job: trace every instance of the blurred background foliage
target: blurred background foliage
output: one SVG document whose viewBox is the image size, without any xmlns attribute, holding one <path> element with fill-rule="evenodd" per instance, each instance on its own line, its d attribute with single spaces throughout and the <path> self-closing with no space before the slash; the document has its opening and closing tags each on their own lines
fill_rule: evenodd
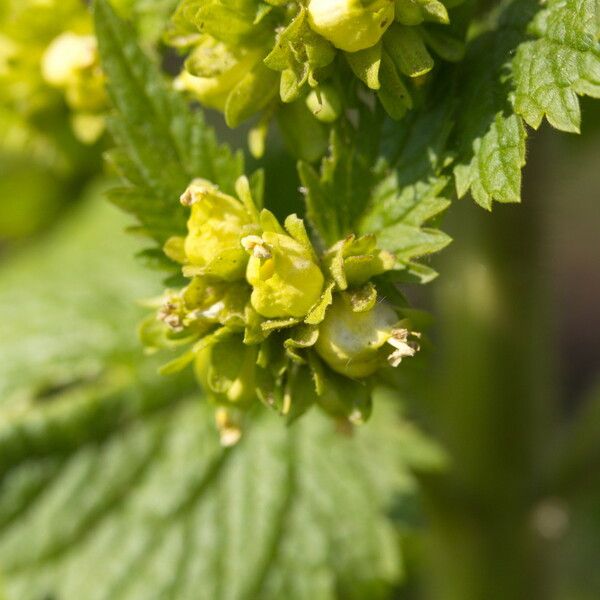
<svg viewBox="0 0 600 600">
<path fill-rule="evenodd" d="M 433 264 L 442 275 L 426 289 L 406 289 L 407 295 L 434 315 L 430 347 L 398 381 L 402 400 L 381 398 L 373 422 L 351 437 L 314 415 L 289 431 L 264 416 L 238 450 L 221 451 L 191 381 L 159 378 L 135 337 L 135 324 L 142 312 L 135 302 L 160 292 L 160 278 L 132 259 L 138 243 L 122 231 L 127 221 L 101 197 L 110 177 L 101 166 L 105 137 L 90 146 L 77 141 L 63 97 L 40 80 L 39 61 L 45 46 L 71 21 L 84 30 L 91 25 L 82 2 L 0 0 L 0 565 L 8 598 L 284 598 L 515 599 L 596 600 L 600 595 L 600 355 L 599 192 L 600 108 L 584 101 L 582 136 L 572 137 L 543 129 L 531 137 L 521 206 L 499 205 L 489 214 L 466 200 L 453 204 L 444 225 L 455 241 Z M 135 22 L 148 47 L 155 46 L 173 1 L 122 0 L 114 3 Z M 297 211 L 296 176 L 275 138 L 265 157 L 269 193 L 290 199 L 283 212 Z M 10 62 L 15 43 L 27 47 L 27 61 Z M 246 134 L 238 132 L 227 139 L 242 148 Z"/>
</svg>

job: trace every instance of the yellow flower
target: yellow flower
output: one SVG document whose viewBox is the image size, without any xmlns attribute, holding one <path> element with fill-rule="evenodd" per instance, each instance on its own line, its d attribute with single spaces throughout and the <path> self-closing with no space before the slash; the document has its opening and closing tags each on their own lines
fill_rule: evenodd
<svg viewBox="0 0 600 600">
<path fill-rule="evenodd" d="M 319 0 L 310 0 L 308 7 L 308 17 L 311 28 L 340 49 L 349 52 L 355 52 L 376 45 L 394 18 L 394 0 Z"/>
<path fill-rule="evenodd" d="M 43 76 L 46 82 L 53 86 L 64 90 L 68 104 L 73 110 L 92 112 L 104 109 L 107 101 L 104 89 L 104 77 L 100 67 L 96 38 L 91 35 L 79 35 L 72 32 L 65 32 L 53 40 L 47 48 L 43 56 L 41 66 Z"/>
<path fill-rule="evenodd" d="M 243 278 L 248 260 L 248 257 L 241 244 L 241 239 L 253 230 L 250 216 L 242 203 L 232 197 L 222 193 L 213 185 L 203 180 L 194 180 L 182 196 L 180 201 L 185 205 L 191 205 L 191 215 L 187 223 L 188 233 L 184 242 L 184 250 L 186 265 L 191 266 L 190 274 L 205 275 L 228 281 L 232 281 Z"/>
<path fill-rule="evenodd" d="M 201 45 L 196 49 L 186 64 L 195 67 L 193 75 L 188 69 L 184 69 L 175 81 L 176 89 L 190 93 L 206 107 L 224 111 L 229 94 L 254 67 L 260 60 L 263 54 L 261 49 L 234 51 L 230 49 L 224 44 L 206 36 L 202 41 Z"/>
<path fill-rule="evenodd" d="M 243 245 L 251 255 L 247 267 L 246 278 L 253 287 L 251 298 L 252 305 L 259 314 L 268 318 L 303 318 L 320 298 L 324 282 L 324 277 L 311 252 L 308 248 L 289 236 L 281 233 L 265 232 L 261 237 L 253 235 L 242 239 Z"/>
</svg>

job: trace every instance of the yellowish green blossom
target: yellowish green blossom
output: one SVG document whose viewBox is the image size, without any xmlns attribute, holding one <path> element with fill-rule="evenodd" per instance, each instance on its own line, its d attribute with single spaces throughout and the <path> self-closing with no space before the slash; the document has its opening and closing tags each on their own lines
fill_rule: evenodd
<svg viewBox="0 0 600 600">
<path fill-rule="evenodd" d="M 381 38 L 394 19 L 394 0 L 310 0 L 308 6 L 308 17 L 311 28 L 333 44 L 337 48 L 349 52 L 355 52 L 375 45 Z"/>
<path fill-rule="evenodd" d="M 431 23 L 449 24 L 448 10 L 440 0 L 304 0 L 300 2 L 244 0 L 183 0 L 174 16 L 168 42 L 188 54 L 183 73 L 176 79 L 176 87 L 190 93 L 204 105 L 223 111 L 228 126 L 235 127 L 258 112 L 261 118 L 250 134 L 250 149 L 257 156 L 264 150 L 265 125 L 275 113 L 284 138 L 294 153 L 309 162 L 321 156 L 327 144 L 311 142 L 316 130 L 314 126 L 290 123 L 280 116 L 287 105 L 301 104 L 308 108 L 307 117 L 329 124 L 335 122 L 354 102 L 355 88 L 344 85 L 345 74 L 355 76 L 376 93 L 384 108 L 392 118 L 399 119 L 413 106 L 411 82 L 418 85 L 435 64 L 430 51 L 447 60 L 459 60 L 463 41 L 427 26 Z"/>
<path fill-rule="evenodd" d="M 188 233 L 183 242 L 183 252 L 187 273 L 213 277 L 227 281 L 234 281 L 244 277 L 248 260 L 248 256 L 241 244 L 241 239 L 257 229 L 246 207 L 238 200 L 221 192 L 214 186 L 204 180 L 195 180 L 181 197 L 181 203 L 192 208 L 188 224 Z"/>
<path fill-rule="evenodd" d="M 201 39 L 186 62 L 186 67 L 175 80 L 175 88 L 190 93 L 205 106 L 225 112 L 227 100 L 234 89 L 255 67 L 261 61 L 262 55 L 260 49 L 238 49 L 230 47 L 205 34 Z"/>
<path fill-rule="evenodd" d="M 250 255 L 246 275 L 248 281 L 253 288 L 251 299 L 252 305 L 259 314 L 268 318 L 305 317 L 312 307 L 319 301 L 324 283 L 324 277 L 312 254 L 309 249 L 288 235 L 274 232 L 265 232 L 260 236 L 247 236 L 242 242 Z"/>
<path fill-rule="evenodd" d="M 166 255 L 182 265 L 182 274 L 191 280 L 185 288 L 167 291 L 155 305 L 156 313 L 142 324 L 141 333 L 145 346 L 153 351 L 162 347 L 172 351 L 185 346 L 187 350 L 162 367 L 162 373 L 173 373 L 192 363 L 198 380 L 209 398 L 217 406 L 216 419 L 223 446 L 236 443 L 241 434 L 245 412 L 258 401 L 276 410 L 290 423 L 315 404 L 336 418 L 355 424 L 364 422 L 370 414 L 373 376 L 382 366 L 397 366 L 404 356 L 413 356 L 417 349 L 397 307 L 379 299 L 375 279 L 396 268 L 396 257 L 378 248 L 375 236 L 348 236 L 320 254 L 313 245 L 301 218 L 290 214 L 282 225 L 268 209 L 258 210 L 248 178 L 240 177 L 235 186 L 238 198 L 225 194 L 207 180 L 195 179 L 181 196 L 181 201 L 190 211 L 186 236 L 171 238 L 164 247 Z"/>
</svg>

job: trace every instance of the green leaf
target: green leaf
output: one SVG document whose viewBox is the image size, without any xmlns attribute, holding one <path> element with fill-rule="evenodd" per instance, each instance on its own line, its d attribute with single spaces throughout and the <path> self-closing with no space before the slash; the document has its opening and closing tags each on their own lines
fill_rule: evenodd
<svg viewBox="0 0 600 600">
<path fill-rule="evenodd" d="M 521 198 L 521 170 L 525 163 L 526 124 L 538 129 L 545 115 L 551 125 L 564 131 L 578 132 L 580 123 L 579 94 L 600 97 L 599 9 L 596 0 L 552 0 L 547 7 L 538 12 L 539 4 L 529 0 L 514 0 L 498 11 L 493 26 L 474 38 L 469 45 L 466 58 L 457 69 L 453 79 L 443 84 L 452 91 L 447 96 L 457 95 L 455 139 L 458 149 L 458 159 L 454 171 L 459 198 L 470 190 L 477 203 L 490 210 L 493 202 L 519 202 Z"/>
<path fill-rule="evenodd" d="M 124 218 L 112 207 L 99 199 L 102 187 L 50 237 L 0 270 L 0 306 L 3 316 L 0 339 L 0 570 L 6 600 L 170 598 L 292 599 L 384 598 L 401 575 L 397 523 L 387 512 L 404 500 L 414 504 L 416 484 L 408 468 L 432 468 L 432 446 L 397 416 L 397 399 L 378 402 L 369 426 L 351 433 L 339 431 L 331 420 L 315 410 L 288 429 L 266 409 L 256 410 L 238 447 L 222 450 L 213 423 L 213 408 L 197 395 L 195 384 L 187 379 L 158 377 L 131 334 L 139 313 L 132 300 L 152 292 L 151 277 L 134 265 L 134 240 L 117 232 Z"/>
<path fill-rule="evenodd" d="M 111 130 L 119 148 L 110 154 L 110 159 L 124 179 L 124 186 L 111 192 L 111 199 L 123 209 L 135 215 L 140 225 L 136 231 L 151 237 L 161 246 L 172 236 L 185 233 L 186 212 L 179 202 L 179 197 L 193 178 L 203 177 L 218 185 L 224 192 L 233 193 L 235 181 L 243 172 L 243 159 L 241 153 L 233 153 L 225 146 L 217 144 L 213 130 L 206 125 L 201 112 L 191 110 L 180 96 L 169 88 L 159 70 L 139 48 L 129 27 L 114 12 L 106 0 L 97 0 L 95 7 L 95 22 L 103 68 L 107 74 L 109 91 L 117 114 L 110 120 Z"/>
<path fill-rule="evenodd" d="M 494 200 L 502 202 L 520 202 L 521 170 L 525 163 L 525 146 L 526 132 L 520 118 L 515 116 L 510 100 L 512 85 L 510 78 L 510 61 L 519 45 L 526 37 L 525 29 L 536 8 L 535 3 L 528 0 L 515 0 L 499 11 L 492 28 L 485 30 L 468 45 L 466 56 L 445 84 L 450 88 L 448 96 L 454 96 L 456 125 L 452 142 L 457 148 L 458 159 L 455 164 L 454 171 L 457 193 L 460 198 L 470 190 L 475 201 L 485 208 L 490 209 Z"/>
<path fill-rule="evenodd" d="M 278 418 L 267 413 L 255 421 L 238 446 L 228 450 L 220 448 L 207 405 L 194 398 L 177 401 L 166 396 L 169 403 L 96 442 L 66 454 L 50 447 L 38 456 L 15 464 L 4 474 L 0 499 L 0 558 L 5 578 L 7 599 L 30 600 L 52 596 L 65 600 L 85 598 L 235 598 L 288 599 L 382 598 L 398 576 L 398 540 L 392 524 L 382 514 L 397 491 L 412 491 L 414 484 L 404 465 L 400 433 L 389 405 L 379 405 L 370 424 L 350 438 L 338 433 L 329 420 L 314 411 L 290 429 L 283 428 Z"/>
<path fill-rule="evenodd" d="M 376 117 L 363 113 L 364 120 L 356 131 L 352 131 L 343 138 L 337 132 L 332 136 L 331 154 L 323 160 L 320 174 L 302 162 L 299 167 L 301 179 L 307 193 L 307 216 L 312 227 L 324 245 L 330 246 L 350 233 L 359 235 L 374 234 L 379 247 L 393 253 L 397 260 L 395 269 L 405 272 L 407 280 L 425 282 L 436 276 L 434 270 L 414 262 L 418 258 L 437 252 L 451 241 L 445 233 L 426 225 L 450 205 L 445 196 L 449 179 L 441 173 L 446 160 L 444 152 L 451 126 L 447 107 L 440 105 L 412 112 L 401 122 L 386 122 L 383 134 L 383 150 L 388 160 L 377 159 L 379 149 L 377 145 L 381 129 Z"/>
<path fill-rule="evenodd" d="M 0 321 L 0 406 L 18 406 L 33 394 L 46 396 L 52 392 L 80 381 L 89 381 L 104 373 L 107 362 L 129 363 L 142 349 L 135 336 L 135 324 L 145 311 L 134 304 L 137 300 L 157 293 L 152 277 L 139 268 L 132 256 L 140 245 L 136 240 L 119 232 L 126 218 L 101 198 L 107 186 L 103 184 L 92 187 L 82 205 L 41 244 L 15 258 L 0 270 L 0 311 L 3 317 Z"/>
<path fill-rule="evenodd" d="M 515 112 L 524 118 L 526 123 L 537 129 L 545 116 L 552 127 L 569 132 L 579 132 L 581 118 L 578 95 L 585 95 L 600 98 L 600 6 L 596 0 L 551 0 L 532 22 L 528 31 L 537 39 L 520 45 L 512 65 L 515 84 Z"/>
<path fill-rule="evenodd" d="M 375 167 L 380 122 L 364 109 L 362 113 L 359 128 L 355 130 L 349 126 L 333 130 L 330 142 L 330 155 L 322 160 L 320 172 L 305 162 L 298 163 L 299 172 L 306 196 L 307 218 L 323 247 L 332 245 L 347 235 L 354 232 L 356 221 L 361 214 L 369 198 L 373 184 L 377 179 L 377 175 L 372 172 Z"/>
<path fill-rule="evenodd" d="M 515 115 L 506 117 L 500 111 L 495 117 L 487 132 L 473 141 L 472 158 L 469 164 L 458 164 L 454 171 L 457 193 L 460 198 L 470 190 L 475 201 L 487 210 L 491 209 L 493 200 L 508 203 L 520 202 L 521 180 L 521 170 L 525 164 L 525 148 L 526 132 L 520 118 Z"/>
</svg>

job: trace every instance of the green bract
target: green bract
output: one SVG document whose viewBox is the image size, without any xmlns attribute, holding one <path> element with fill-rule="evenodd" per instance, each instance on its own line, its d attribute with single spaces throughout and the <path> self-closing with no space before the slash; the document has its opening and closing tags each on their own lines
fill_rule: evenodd
<svg viewBox="0 0 600 600">
<path fill-rule="evenodd" d="M 274 113 L 284 112 L 280 104 L 305 103 L 313 117 L 325 123 L 335 122 L 345 109 L 355 104 L 355 86 L 346 86 L 345 74 L 356 77 L 377 94 L 385 110 L 394 118 L 400 118 L 414 105 L 406 78 L 415 79 L 429 72 L 435 66 L 430 49 L 447 60 L 457 60 L 461 55 L 462 42 L 427 26 L 428 22 L 448 25 L 449 17 L 445 5 L 437 0 L 305 0 L 297 2 L 245 0 L 182 0 L 176 13 L 167 39 L 169 43 L 188 54 L 184 69 L 174 85 L 185 90 L 206 106 L 223 111 L 228 126 L 235 127 L 257 113 L 261 115 L 250 136 L 250 149 L 256 155 L 263 153 L 266 125 Z M 295 119 L 286 119 L 285 114 L 279 120 L 282 132 L 292 150 L 303 159 L 313 161 L 325 151 L 324 143 L 311 141 L 321 135 L 307 123 L 294 125 Z"/>
<path fill-rule="evenodd" d="M 224 193 L 207 180 L 195 179 L 181 196 L 181 203 L 190 209 L 186 236 L 169 238 L 163 249 L 168 256 L 182 265 L 182 273 L 191 280 L 184 289 L 167 291 L 155 304 L 157 312 L 143 323 L 140 334 L 148 350 L 188 348 L 161 369 L 166 373 L 175 372 L 194 362 L 197 379 L 218 408 L 217 421 L 223 444 L 229 445 L 239 440 L 244 412 L 259 400 L 293 420 L 315 403 L 331 414 L 355 423 L 365 422 L 370 412 L 371 376 L 381 368 L 398 365 L 402 357 L 415 355 L 416 346 L 408 341 L 409 331 L 401 322 L 400 310 L 378 296 L 376 278 L 401 266 L 394 255 L 377 247 L 376 237 L 350 235 L 319 255 L 312 243 L 301 218 L 290 214 L 282 225 L 266 208 L 259 211 L 251 193 L 250 182 L 242 176 L 235 185 L 239 199 Z M 352 382 L 360 378 L 359 388 Z"/>
<path fill-rule="evenodd" d="M 225 405 L 230 404 L 241 406 L 247 406 L 256 400 L 256 381 L 255 368 L 257 359 L 258 345 L 244 345 L 240 335 L 232 335 L 202 349 L 197 352 L 194 366 L 197 377 L 204 387 L 211 392 L 211 397 L 217 402 Z"/>
<path fill-rule="evenodd" d="M 311 90 L 306 99 L 306 104 L 309 109 L 318 120 L 327 123 L 334 122 L 340 116 L 342 109 L 342 103 L 339 93 L 334 86 L 328 84 L 324 84 L 312 90 Z"/>
</svg>

